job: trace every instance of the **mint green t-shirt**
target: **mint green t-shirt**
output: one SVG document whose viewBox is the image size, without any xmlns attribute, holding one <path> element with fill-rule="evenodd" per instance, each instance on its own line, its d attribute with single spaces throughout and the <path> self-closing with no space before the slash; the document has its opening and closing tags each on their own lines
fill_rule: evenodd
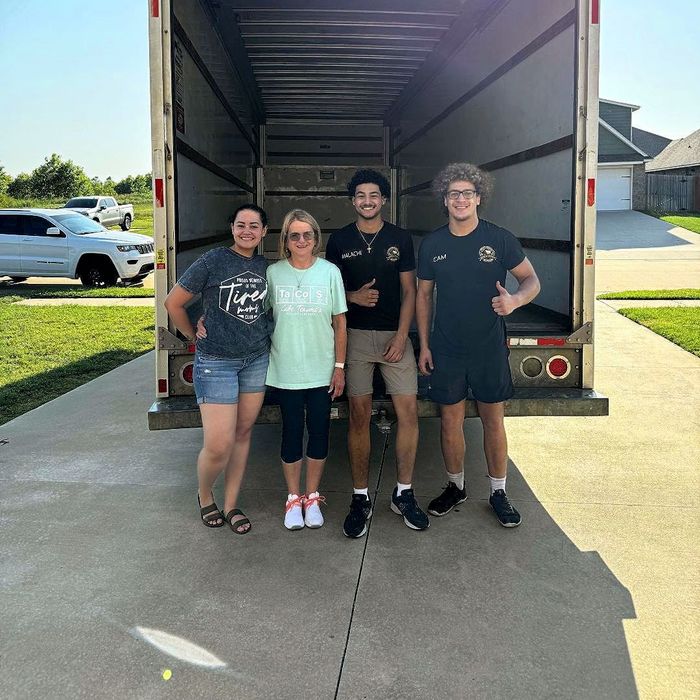
<svg viewBox="0 0 700 700">
<path fill-rule="evenodd" d="M 347 312 L 345 292 L 341 274 L 335 265 L 321 258 L 317 258 L 312 266 L 305 270 L 294 269 L 285 258 L 267 268 L 268 294 L 265 302 L 273 309 L 274 327 L 271 340 L 270 359 L 266 382 L 270 386 L 286 389 L 303 389 L 329 385 L 334 370 L 335 358 L 334 331 L 332 325 L 332 316 Z"/>
</svg>

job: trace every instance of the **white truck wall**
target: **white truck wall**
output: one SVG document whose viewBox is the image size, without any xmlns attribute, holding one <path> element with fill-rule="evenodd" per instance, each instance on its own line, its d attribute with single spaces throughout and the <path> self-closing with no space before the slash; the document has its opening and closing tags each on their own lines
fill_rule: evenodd
<svg viewBox="0 0 700 700">
<path fill-rule="evenodd" d="M 483 165 L 572 136 L 574 127 L 575 33 L 573 23 L 549 39 L 518 64 L 510 67 L 484 88 L 397 153 L 394 161 L 400 168 L 401 189 L 428 184 L 439 169 L 449 162 L 464 161 Z M 570 308 L 570 254 L 555 245 L 560 241 L 564 247 L 571 242 L 571 204 L 573 197 L 573 150 L 565 144 L 549 155 L 493 168 L 495 193 L 481 215 L 513 231 L 520 238 L 553 241 L 555 250 L 546 250 L 546 243 L 526 251 L 544 282 L 537 304 L 568 315 Z M 575 8 L 571 0 L 533 0 L 529 2 L 511 2 L 448 61 L 436 78 L 408 104 L 401 116 L 397 146 L 414 135 L 428 123 Z M 425 189 L 401 195 L 402 224 L 428 231 L 445 220 L 438 204 L 428 205 L 429 194 Z"/>
</svg>

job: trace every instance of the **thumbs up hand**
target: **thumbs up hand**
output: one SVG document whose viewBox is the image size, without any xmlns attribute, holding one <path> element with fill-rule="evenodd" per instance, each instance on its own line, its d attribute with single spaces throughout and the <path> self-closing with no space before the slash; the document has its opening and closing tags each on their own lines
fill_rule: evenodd
<svg viewBox="0 0 700 700">
<path fill-rule="evenodd" d="M 501 316 L 509 315 L 514 310 L 518 307 L 515 297 L 508 292 L 500 283 L 497 279 L 496 286 L 499 295 L 492 298 L 492 307 L 495 313 Z"/>
<path fill-rule="evenodd" d="M 379 296 L 379 291 L 372 288 L 377 280 L 373 278 L 372 280 L 361 287 L 356 291 L 347 293 L 347 298 L 349 302 L 366 307 L 372 307 L 376 306 Z"/>
</svg>

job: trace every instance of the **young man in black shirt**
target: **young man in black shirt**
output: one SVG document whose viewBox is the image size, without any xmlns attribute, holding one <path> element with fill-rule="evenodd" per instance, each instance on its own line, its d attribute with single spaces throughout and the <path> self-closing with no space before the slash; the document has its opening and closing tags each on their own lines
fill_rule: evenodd
<svg viewBox="0 0 700 700">
<path fill-rule="evenodd" d="M 507 442 L 504 421 L 504 402 L 513 395 L 504 316 L 533 300 L 540 290 L 539 281 L 517 238 L 510 232 L 478 217 L 477 207 L 490 191 L 491 177 L 472 164 L 456 163 L 448 166 L 434 179 L 433 188 L 442 200 L 448 215 L 448 223 L 425 238 L 419 252 L 416 315 L 421 348 L 418 365 L 421 373 L 430 375 L 429 397 L 441 406 L 441 442 L 448 483 L 442 494 L 429 503 L 428 513 L 444 516 L 467 497 L 464 480 L 465 443 L 463 429 L 467 393 L 470 387 L 476 401 L 484 433 L 484 447 L 491 487 L 490 504 L 504 527 L 518 527 L 522 518 L 506 496 Z M 520 285 L 512 295 L 504 288 L 508 270 Z M 434 287 L 438 289 L 434 328 L 430 334 Z"/>
<path fill-rule="evenodd" d="M 384 176 L 374 170 L 359 170 L 348 183 L 348 192 L 356 213 L 356 221 L 333 233 L 326 246 L 326 258 L 341 268 L 348 304 L 347 321 L 348 335 L 346 385 L 350 410 L 348 441 L 354 491 L 349 512 L 342 527 L 346 536 L 356 538 L 365 535 L 372 508 L 368 490 L 371 416 L 374 366 L 379 366 L 396 412 L 398 424 L 396 441 L 397 485 L 392 494 L 391 509 L 403 517 L 405 524 L 412 529 L 423 530 L 429 526 L 429 519 L 417 504 L 411 484 L 418 439 L 417 400 L 417 370 L 412 345 L 407 335 L 416 309 L 415 257 L 410 233 L 382 220 L 381 211 L 390 195 L 389 183 Z"/>
</svg>

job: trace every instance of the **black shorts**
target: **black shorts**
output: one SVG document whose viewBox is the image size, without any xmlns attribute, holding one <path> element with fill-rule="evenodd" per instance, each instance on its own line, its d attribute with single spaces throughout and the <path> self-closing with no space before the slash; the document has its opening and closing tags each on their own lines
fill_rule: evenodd
<svg viewBox="0 0 700 700">
<path fill-rule="evenodd" d="M 486 403 L 499 403 L 512 398 L 514 391 L 508 358 L 510 353 L 506 344 L 488 349 L 480 349 L 481 351 L 465 357 L 456 357 L 433 351 L 432 355 L 434 368 L 429 378 L 428 396 L 435 403 L 448 405 L 458 403 L 468 397 L 469 388 L 474 399 Z"/>
</svg>

